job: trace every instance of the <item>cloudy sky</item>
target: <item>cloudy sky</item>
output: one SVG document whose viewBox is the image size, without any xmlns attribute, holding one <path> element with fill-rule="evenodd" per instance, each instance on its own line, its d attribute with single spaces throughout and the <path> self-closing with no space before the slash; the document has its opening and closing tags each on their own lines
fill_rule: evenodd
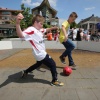
<svg viewBox="0 0 100 100">
<path fill-rule="evenodd" d="M 100 9 L 99 11 L 100 7 L 100 0 L 48 0 L 51 6 L 58 11 L 57 14 L 57 18 L 58 16 L 60 20 L 60 24 L 61 23 L 68 18 L 69 14 L 74 11 L 75 12 L 78 14 L 78 17 L 76 21 L 77 23 L 82 19 L 84 19 L 91 16 L 93 13 L 95 17 L 96 16 L 100 17 Z M 26 8 L 27 7 L 33 8 L 40 5 L 43 0 L 0 0 L 0 7 L 5 8 L 17 10 L 20 10 L 21 9 L 20 5 L 23 3 L 24 3 Z"/>
</svg>

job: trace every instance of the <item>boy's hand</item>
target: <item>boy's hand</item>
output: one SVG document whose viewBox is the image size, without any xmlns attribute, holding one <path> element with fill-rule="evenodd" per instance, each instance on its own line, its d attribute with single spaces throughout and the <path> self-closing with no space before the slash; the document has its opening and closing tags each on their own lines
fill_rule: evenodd
<svg viewBox="0 0 100 100">
<path fill-rule="evenodd" d="M 16 24 L 20 24 L 21 20 L 25 17 L 20 13 L 16 16 Z"/>
<path fill-rule="evenodd" d="M 52 30 L 56 30 L 60 29 L 56 26 L 52 27 Z"/>
<path fill-rule="evenodd" d="M 64 41 L 65 43 L 67 41 L 68 37 L 68 35 L 66 35 Z"/>
</svg>

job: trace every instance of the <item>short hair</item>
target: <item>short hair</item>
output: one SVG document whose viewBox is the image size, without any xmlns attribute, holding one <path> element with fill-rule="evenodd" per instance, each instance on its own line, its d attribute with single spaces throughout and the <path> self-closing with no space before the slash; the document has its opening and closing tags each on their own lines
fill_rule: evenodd
<svg viewBox="0 0 100 100">
<path fill-rule="evenodd" d="M 38 14 L 34 16 L 32 20 L 33 25 L 35 22 L 35 21 L 40 22 L 44 22 L 44 17 Z"/>
<path fill-rule="evenodd" d="M 76 19 L 78 16 L 76 12 L 73 12 L 68 16 L 71 17 L 75 16 Z"/>
</svg>

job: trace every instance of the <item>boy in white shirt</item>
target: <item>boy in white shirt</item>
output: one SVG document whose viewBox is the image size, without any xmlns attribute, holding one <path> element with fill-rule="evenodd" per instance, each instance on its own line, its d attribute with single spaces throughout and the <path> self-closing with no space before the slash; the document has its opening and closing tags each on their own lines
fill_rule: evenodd
<svg viewBox="0 0 100 100">
<path fill-rule="evenodd" d="M 50 31 L 50 30 L 54 30 L 58 28 L 56 27 L 44 29 L 41 27 L 43 27 L 44 17 L 40 16 L 42 15 L 37 15 L 33 18 L 32 23 L 34 24 L 30 27 L 29 27 L 23 31 L 21 30 L 20 23 L 21 21 L 24 17 L 21 13 L 17 15 L 16 20 L 16 28 L 17 34 L 19 37 L 24 39 L 25 40 L 30 42 L 32 46 L 33 52 L 33 54 L 37 62 L 33 65 L 28 68 L 29 69 L 24 70 L 22 74 L 22 78 L 27 76 L 28 73 L 36 69 L 42 65 L 43 64 L 45 64 L 48 68 L 49 66 L 52 76 L 52 80 L 51 85 L 61 86 L 64 85 L 63 83 L 58 81 L 57 77 L 56 64 L 52 58 L 48 55 L 45 49 L 45 45 L 43 37 L 44 33 Z"/>
</svg>

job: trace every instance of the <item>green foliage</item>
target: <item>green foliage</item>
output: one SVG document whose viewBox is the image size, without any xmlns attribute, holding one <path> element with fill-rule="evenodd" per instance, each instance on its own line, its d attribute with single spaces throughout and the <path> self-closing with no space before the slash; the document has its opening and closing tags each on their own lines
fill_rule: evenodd
<svg viewBox="0 0 100 100">
<path fill-rule="evenodd" d="M 24 29 L 32 25 L 32 20 L 33 16 L 34 15 L 30 14 L 30 8 L 28 7 L 26 8 L 23 3 L 21 6 L 21 10 L 23 10 L 23 12 L 20 12 L 23 14 L 24 18 L 21 22 L 20 25 L 22 30 L 23 29 Z M 12 18 L 10 21 L 11 24 L 15 24 L 16 22 L 16 20 Z M 14 15 L 18 15 L 19 12 L 14 12 Z"/>
<path fill-rule="evenodd" d="M 77 23 L 76 22 L 72 22 L 74 23 L 71 23 L 70 28 L 74 28 L 77 27 Z"/>
<path fill-rule="evenodd" d="M 77 28 L 81 27 L 79 26 L 81 25 L 77 24 Z"/>
<path fill-rule="evenodd" d="M 24 18 L 21 22 L 21 28 L 23 29 L 28 27 L 32 25 L 32 20 L 33 16 L 34 15 L 30 14 L 30 8 L 28 7 L 26 8 L 23 3 L 21 6 L 21 10 L 23 10 L 22 15 L 23 13 Z"/>
<path fill-rule="evenodd" d="M 45 23 L 43 24 L 43 28 L 50 28 L 51 26 Z"/>
</svg>

